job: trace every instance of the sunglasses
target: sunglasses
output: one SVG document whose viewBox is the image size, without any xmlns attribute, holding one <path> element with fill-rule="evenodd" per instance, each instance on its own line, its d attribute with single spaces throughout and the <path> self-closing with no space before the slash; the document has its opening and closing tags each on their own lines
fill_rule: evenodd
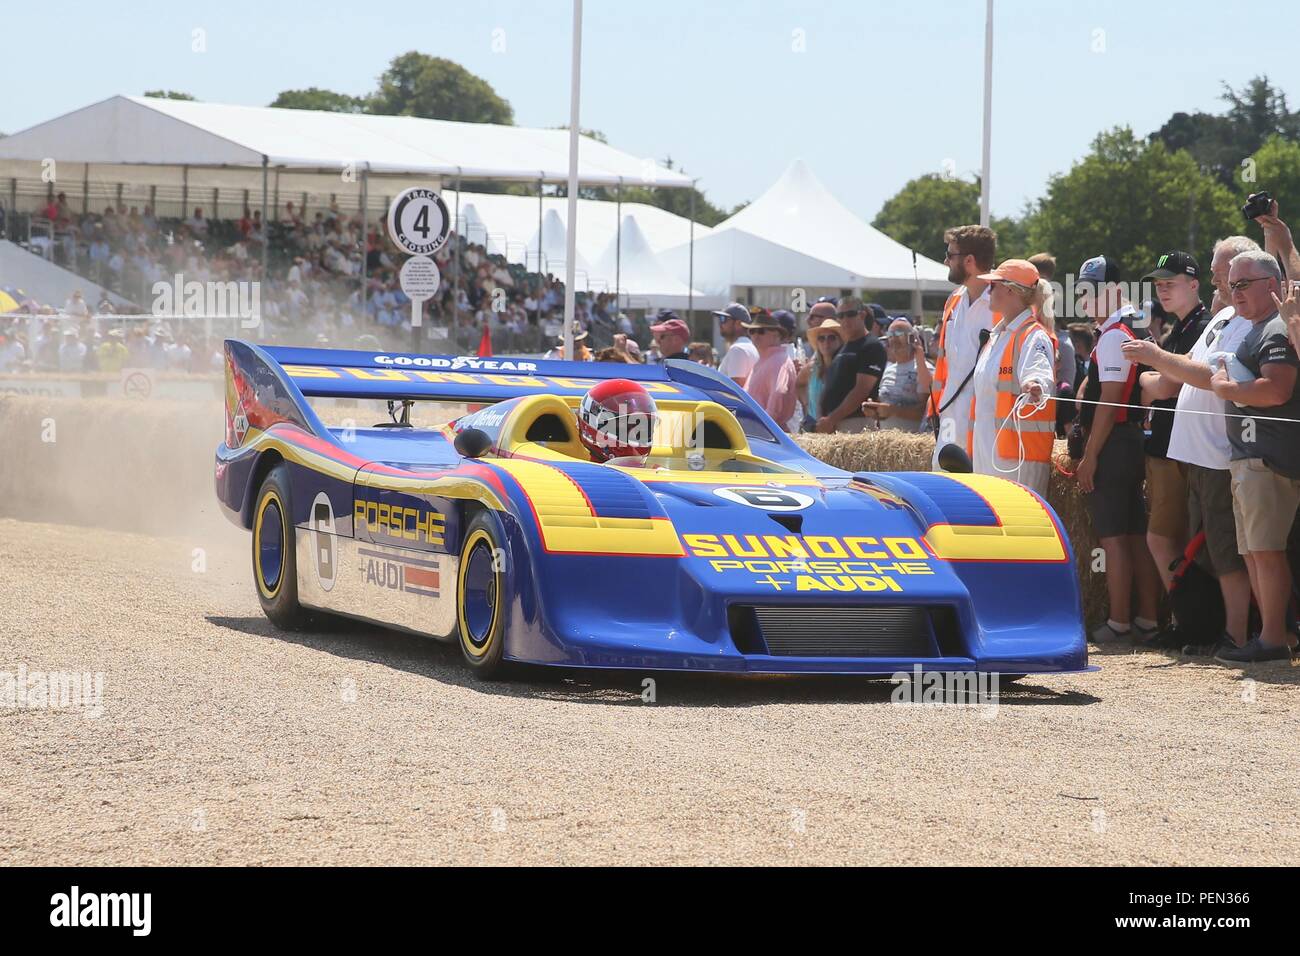
<svg viewBox="0 0 1300 956">
<path fill-rule="evenodd" d="M 948 261 L 957 258 L 964 258 L 967 254 L 960 252 L 961 251 L 946 250 L 944 261 Z"/>
<path fill-rule="evenodd" d="M 1245 291 L 1250 284 L 1259 281 L 1263 281 L 1271 277 L 1264 276 L 1247 279 L 1243 279 L 1229 283 L 1229 289 L 1234 292 L 1240 292 Z"/>
</svg>

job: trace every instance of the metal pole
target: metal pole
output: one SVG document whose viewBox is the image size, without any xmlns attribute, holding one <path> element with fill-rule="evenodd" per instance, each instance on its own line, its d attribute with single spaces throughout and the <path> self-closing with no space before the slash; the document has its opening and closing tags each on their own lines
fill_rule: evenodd
<svg viewBox="0 0 1300 956">
<path fill-rule="evenodd" d="M 621 307 L 621 224 L 622 220 L 621 209 L 623 177 L 619 177 L 616 195 L 616 268 L 615 299 L 616 313 Z"/>
<path fill-rule="evenodd" d="M 542 239 L 543 217 L 543 190 L 544 180 L 539 177 L 538 196 L 539 202 L 538 225 L 537 273 L 542 274 Z"/>
<path fill-rule="evenodd" d="M 266 283 L 268 279 L 268 253 L 269 241 L 268 200 L 269 157 L 264 154 L 262 158 L 262 263 L 262 282 Z"/>
<path fill-rule="evenodd" d="M 361 276 L 362 284 L 361 310 L 360 323 L 364 323 L 368 304 L 368 175 L 371 163 L 367 161 L 362 171 L 360 204 L 361 232 L 360 239 L 363 263 Z"/>
<path fill-rule="evenodd" d="M 990 222 L 989 197 L 990 191 L 991 120 L 992 100 L 993 28 L 993 12 L 994 0 L 986 0 L 985 60 L 984 70 L 983 138 L 980 207 L 980 225 L 987 227 Z"/>
<path fill-rule="evenodd" d="M 460 247 L 462 240 L 467 241 L 460 233 L 460 203 L 462 187 L 462 169 L 458 165 L 456 183 L 456 202 L 454 224 L 456 235 L 452 246 L 454 282 L 452 300 L 452 313 L 449 323 L 449 329 L 458 329 L 459 319 L 458 300 L 461 282 L 461 270 L 460 265 L 462 252 Z M 486 235 L 484 244 L 486 248 Z"/>
<path fill-rule="evenodd" d="M 582 0 L 573 0 L 573 21 L 569 147 L 568 189 L 567 204 L 565 308 L 564 313 L 564 346 L 566 359 L 573 360 L 573 324 L 575 316 L 576 246 L 580 100 L 581 68 Z"/>
<path fill-rule="evenodd" d="M 693 261 L 695 200 L 698 180 L 692 181 L 689 203 L 688 217 L 690 221 L 689 226 L 688 293 L 688 318 L 693 310 Z"/>
</svg>

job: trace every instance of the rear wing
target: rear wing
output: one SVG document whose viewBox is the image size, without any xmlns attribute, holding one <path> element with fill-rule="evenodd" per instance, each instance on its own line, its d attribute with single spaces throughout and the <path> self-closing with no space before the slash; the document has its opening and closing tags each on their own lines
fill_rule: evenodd
<svg viewBox="0 0 1300 956">
<path fill-rule="evenodd" d="M 510 357 L 487 358 L 406 353 L 282 347 L 253 348 L 275 364 L 304 396 L 364 399 L 445 400 L 459 402 L 493 402 L 531 394 L 582 395 L 600 380 L 623 378 L 639 381 L 652 394 L 667 398 L 701 399 L 698 390 L 671 380 L 665 367 L 658 365 L 580 362 Z"/>
</svg>

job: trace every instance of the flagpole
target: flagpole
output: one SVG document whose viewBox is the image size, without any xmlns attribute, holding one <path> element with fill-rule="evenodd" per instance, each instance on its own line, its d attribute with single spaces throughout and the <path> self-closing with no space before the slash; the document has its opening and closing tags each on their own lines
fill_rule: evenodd
<svg viewBox="0 0 1300 956">
<path fill-rule="evenodd" d="M 576 245 L 580 104 L 581 65 L 582 0 L 573 0 L 573 25 L 571 79 L 571 105 L 570 114 L 566 246 L 566 270 L 564 312 L 564 358 L 574 360 L 573 326 L 575 317 Z"/>
<path fill-rule="evenodd" d="M 991 115 L 992 106 L 993 18 L 994 0 L 986 0 L 985 58 L 984 67 L 983 137 L 980 206 L 980 224 L 987 227 L 990 223 L 989 196 L 990 192 Z"/>
</svg>

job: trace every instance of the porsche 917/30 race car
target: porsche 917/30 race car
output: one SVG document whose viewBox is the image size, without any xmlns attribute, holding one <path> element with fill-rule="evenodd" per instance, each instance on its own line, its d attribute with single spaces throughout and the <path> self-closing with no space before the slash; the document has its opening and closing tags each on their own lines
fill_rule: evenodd
<svg viewBox="0 0 1300 956">
<path fill-rule="evenodd" d="M 226 342 L 226 437 L 216 453 L 216 492 L 229 518 L 252 532 L 252 570 L 263 610 L 275 624 L 293 628 L 317 611 L 349 616 L 457 643 L 468 666 L 483 677 L 501 676 L 512 664 L 711 672 L 885 674 L 914 669 L 1029 674 L 1088 669 L 1080 597 L 1071 548 L 1057 516 L 1039 496 L 1006 479 L 962 473 L 847 473 L 802 451 L 730 378 L 684 360 L 651 365 L 451 357 L 275 347 Z M 578 437 L 574 410 L 591 386 L 614 377 L 634 380 L 653 396 L 658 414 L 652 449 L 643 460 L 594 463 Z M 373 427 L 326 427 L 308 400 L 388 400 L 392 420 Z M 450 423 L 420 429 L 409 424 L 411 406 L 422 401 L 465 403 L 470 410 Z"/>
</svg>

